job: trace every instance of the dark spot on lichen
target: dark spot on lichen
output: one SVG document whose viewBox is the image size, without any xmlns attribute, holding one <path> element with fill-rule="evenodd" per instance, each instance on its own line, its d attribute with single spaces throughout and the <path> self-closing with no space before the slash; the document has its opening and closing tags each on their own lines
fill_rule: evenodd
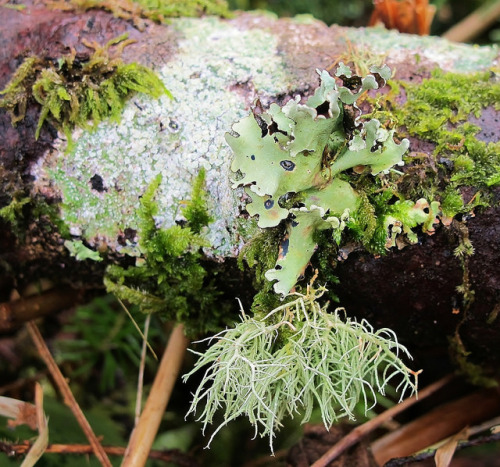
<svg viewBox="0 0 500 467">
<path fill-rule="evenodd" d="M 289 246 L 289 238 L 287 237 L 281 244 L 281 251 L 280 256 L 284 257 L 287 255 Z"/>
<path fill-rule="evenodd" d="M 168 125 L 171 131 L 174 132 L 174 133 L 179 131 L 179 125 L 176 121 L 171 119 Z"/>
<path fill-rule="evenodd" d="M 137 229 L 127 228 L 124 230 L 124 235 L 126 239 L 132 242 L 135 242 L 137 239 Z"/>
<path fill-rule="evenodd" d="M 265 201 L 264 206 L 265 208 L 269 210 L 270 209 L 274 206 L 274 201 L 271 199 L 269 199 Z"/>
<path fill-rule="evenodd" d="M 280 162 L 280 165 L 287 171 L 293 171 L 295 167 L 295 163 L 291 162 L 293 161 L 286 160 L 284 160 Z"/>
<path fill-rule="evenodd" d="M 329 102 L 325 101 L 324 103 L 317 107 L 316 108 L 316 109 L 318 116 L 323 116 L 327 118 L 330 116 L 329 110 L 330 112 L 330 106 Z"/>
<path fill-rule="evenodd" d="M 87 30 L 91 31 L 93 29 L 95 21 L 95 17 L 93 16 L 89 18 L 86 24 L 86 26 Z"/>
<path fill-rule="evenodd" d="M 96 174 L 90 178 L 90 182 L 93 189 L 99 192 L 103 192 L 108 190 L 104 186 L 103 180 L 101 176 L 97 174 Z"/>
<path fill-rule="evenodd" d="M 251 156 L 251 160 L 255 160 L 255 155 L 251 155 L 250 158 Z"/>
</svg>

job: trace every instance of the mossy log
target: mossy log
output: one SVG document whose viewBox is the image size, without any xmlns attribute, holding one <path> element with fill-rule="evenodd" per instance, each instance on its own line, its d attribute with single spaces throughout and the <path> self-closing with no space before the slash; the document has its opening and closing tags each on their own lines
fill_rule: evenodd
<svg viewBox="0 0 500 467">
<path fill-rule="evenodd" d="M 158 173 L 163 180 L 157 194 L 159 228 L 184 222 L 179 208 L 189 196 L 194 178 L 205 168 L 209 210 L 214 220 L 207 234 L 210 246 L 203 249 L 208 261 L 217 266 L 217 280 L 234 296 L 253 295 L 250 274 L 235 273 L 237 255 L 256 230 L 255 222 L 245 212 L 244 192 L 231 190 L 231 152 L 223 138 L 234 122 L 247 115 L 257 98 L 264 108 L 297 95 L 310 96 L 319 83 L 317 69 L 333 70 L 341 60 L 363 71 L 368 65 L 385 63 L 393 70 L 395 83 L 420 83 L 430 78 L 434 69 L 466 76 L 476 72 L 491 72 L 491 85 L 498 85 L 494 72 L 499 60 L 498 49 L 454 44 L 440 38 L 406 35 L 381 29 L 330 27 L 307 16 L 281 20 L 262 12 L 237 14 L 231 20 L 212 17 L 173 19 L 163 26 L 144 19 L 144 31 L 104 11 L 66 12 L 28 3 L 24 11 L 0 7 L 0 89 L 4 88 L 26 56 L 35 55 L 55 60 L 71 51 L 83 60 L 90 52 L 83 39 L 102 44 L 125 33 L 136 41 L 123 49 L 123 61 L 140 63 L 155 69 L 174 98 L 151 98 L 136 94 L 126 105 L 119 123 L 103 122 L 93 131 L 74 130 L 72 148 L 66 150 L 66 139 L 48 123 L 43 125 L 38 139 L 34 138 L 40 111 L 35 102 L 28 104 L 25 118 L 13 127 L 8 113 L 0 109 L 0 207 L 11 206 L 10 218 L 1 220 L 1 292 L 4 302 L 12 288 L 19 288 L 42 277 L 84 288 L 101 287 L 106 263 L 124 261 L 124 251 L 137 244 L 137 212 L 141 196 Z M 500 356 L 500 318 L 496 319 L 500 306 L 500 216 L 498 183 L 492 179 L 490 190 L 481 194 L 487 207 L 476 202 L 479 190 L 469 184 L 459 191 L 464 203 L 475 207 L 446 225 L 438 225 L 433 236 L 420 234 L 418 244 L 392 249 L 383 257 L 347 247 L 335 273 L 341 278 L 335 293 L 351 315 L 368 318 L 373 325 L 391 327 L 418 358 L 414 366 L 438 373 L 449 366 L 449 339 L 454 340 L 455 358 L 465 360 L 464 352 L 472 352 L 463 366 L 475 373 L 469 362 L 478 363 L 482 372 L 496 377 Z M 445 143 L 407 131 L 402 120 L 397 132 L 411 140 L 407 164 L 400 170 L 427 187 L 447 185 L 442 172 L 436 168 L 436 148 Z M 483 142 L 498 142 L 500 114 L 492 104 L 471 113 L 469 121 L 480 128 L 474 137 Z M 64 245 L 66 239 L 81 240 L 104 258 L 104 262 L 78 261 Z M 461 261 L 453 253 L 465 238 L 472 242 L 474 254 Z M 406 95 L 404 87 L 394 92 L 386 109 L 405 105 Z M 474 88 L 470 84 L 463 88 L 465 101 Z M 424 162 L 416 170 L 412 159 Z M 453 126 L 452 118 L 442 125 Z"/>
</svg>

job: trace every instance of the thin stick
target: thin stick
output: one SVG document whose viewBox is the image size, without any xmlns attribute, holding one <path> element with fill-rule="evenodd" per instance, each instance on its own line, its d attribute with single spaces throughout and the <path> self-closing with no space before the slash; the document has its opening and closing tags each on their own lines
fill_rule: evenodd
<svg viewBox="0 0 500 467">
<path fill-rule="evenodd" d="M 147 341 L 149 329 L 151 314 L 148 314 L 145 321 L 144 330 L 144 336 L 141 353 L 141 358 L 138 377 L 138 383 L 136 399 L 135 417 L 135 421 L 134 426 L 137 426 L 139 419 L 142 407 L 143 380 L 144 376 L 146 355 L 147 347 Z"/>
<path fill-rule="evenodd" d="M 132 432 L 121 467 L 141 467 L 145 465 L 147 459 L 162 419 L 169 400 L 176 380 L 189 342 L 184 333 L 184 328 L 182 324 L 177 324 L 171 334 L 164 354 L 161 360 L 160 365 L 144 409 L 137 425 Z"/>
<path fill-rule="evenodd" d="M 145 337 L 142 331 L 133 317 L 130 312 L 124 304 L 120 299 L 120 298 L 116 297 L 118 301 L 129 317 L 137 330 L 145 342 L 152 354 L 154 358 L 158 361 L 158 358 L 156 354 L 151 346 Z"/>
<path fill-rule="evenodd" d="M 313 463 L 311 467 L 325 467 L 343 453 L 347 449 L 361 440 L 362 438 L 385 422 L 391 419 L 396 415 L 402 412 L 420 400 L 424 399 L 446 385 L 454 376 L 449 375 L 428 386 L 419 392 L 418 396 L 412 396 L 406 399 L 402 402 L 394 406 L 380 414 L 371 420 L 357 427 L 331 447 L 320 459 Z"/>
<path fill-rule="evenodd" d="M 0 303 L 0 331 L 3 332 L 12 330 L 26 322 L 39 317 L 47 315 L 72 305 L 79 300 L 80 292 L 68 287 L 58 289 L 54 289 L 30 297 L 17 299 L 9 302 Z"/>
<path fill-rule="evenodd" d="M 64 403 L 70 408 L 92 447 L 94 453 L 102 466 L 107 467 L 112 467 L 112 466 L 103 448 L 74 397 L 68 384 L 52 356 L 36 324 L 32 320 L 25 325 L 37 349 L 40 356 L 47 366 L 57 386 L 63 397 Z"/>
<path fill-rule="evenodd" d="M 454 42 L 466 42 L 478 36 L 483 31 L 497 21 L 500 16 L 500 0 L 491 1 L 483 5 L 443 34 L 442 37 Z"/>
</svg>

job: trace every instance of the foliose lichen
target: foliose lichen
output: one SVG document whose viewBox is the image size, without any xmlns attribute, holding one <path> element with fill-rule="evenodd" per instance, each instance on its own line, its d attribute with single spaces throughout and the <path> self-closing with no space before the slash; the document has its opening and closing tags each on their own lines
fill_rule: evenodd
<svg viewBox="0 0 500 467">
<path fill-rule="evenodd" d="M 365 193 L 360 193 L 344 174 L 351 169 L 374 176 L 400 164 L 409 144 L 407 138 L 398 143 L 394 139 L 394 131 L 383 128 L 377 119 L 362 121 L 355 103 L 365 91 L 380 88 L 390 76 L 389 67 L 372 67 L 372 73 L 363 78 L 353 75 L 348 67 L 341 63 L 336 73 L 341 85 L 325 71 L 319 72 L 321 83 L 313 95 L 302 105 L 299 98 L 290 100 L 283 108 L 273 103 L 267 112 L 251 115 L 234 124 L 232 133 L 225 136 L 234 153 L 231 169 L 236 175 L 233 187 L 244 186 L 247 194 L 251 199 L 246 208 L 251 216 L 258 216 L 258 225 L 262 228 L 273 228 L 285 220 L 286 232 L 275 267 L 264 274 L 267 279 L 275 282 L 274 291 L 285 297 L 302 275 L 318 245 L 317 234 L 324 230 L 332 231 L 331 245 L 339 245 L 343 230 L 347 228 L 359 233 L 368 244 L 377 235 L 382 234 L 383 248 L 394 246 L 396 234 L 405 234 L 410 242 L 418 240 L 412 229 L 420 224 L 423 231 L 432 232 L 440 204 L 420 199 L 415 202 L 408 200 L 386 201 L 386 210 L 379 215 L 369 235 L 367 216 L 375 218 L 374 209 Z"/>
</svg>

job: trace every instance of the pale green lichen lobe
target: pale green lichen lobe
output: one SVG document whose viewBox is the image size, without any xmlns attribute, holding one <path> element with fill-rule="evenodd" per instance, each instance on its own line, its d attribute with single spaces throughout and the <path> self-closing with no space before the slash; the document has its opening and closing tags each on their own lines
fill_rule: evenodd
<svg viewBox="0 0 500 467">
<path fill-rule="evenodd" d="M 363 78 L 353 77 L 350 69 L 341 63 L 335 75 L 344 83 L 340 86 L 327 71 L 319 72 L 321 84 L 304 105 L 299 99 L 290 100 L 283 108 L 273 103 L 268 111 L 257 116 L 250 115 L 233 125 L 233 134 L 227 134 L 226 139 L 235 155 L 230 169 L 237 174 L 233 187 L 244 186 L 252 201 L 246 205 L 250 216 L 258 216 L 258 226 L 264 228 L 274 227 L 287 218 L 287 231 L 276 266 L 264 275 L 269 281 L 276 281 L 273 289 L 284 297 L 288 294 L 304 271 L 317 247 L 315 236 L 318 231 L 332 229 L 334 243 L 339 244 L 341 234 L 351 216 L 358 208 L 358 195 L 348 182 L 338 178 L 341 172 L 363 165 L 373 176 L 403 162 L 402 158 L 410 143 L 405 139 L 398 143 L 394 142 L 394 130 L 385 130 L 375 118 L 363 124 L 357 117 L 350 130 L 346 129 L 345 111 L 351 108 L 365 91 L 379 88 L 391 74 L 386 66 L 373 68 L 372 73 Z M 284 207 L 291 202 L 293 207 Z"/>
<path fill-rule="evenodd" d="M 287 75 L 276 49 L 278 40 L 271 34 L 258 29 L 242 30 L 214 18 L 173 20 L 172 24 L 184 38 L 179 41 L 177 55 L 158 71 L 161 78 L 174 97 L 173 101 L 165 97 L 154 99 L 138 95 L 128 103 L 119 123 L 103 123 L 92 133 L 82 132 L 73 135 L 74 147 L 67 155 L 60 149 L 48 155 L 33 170 L 38 190 L 46 191 L 49 183 L 62 198 L 62 216 L 74 235 L 83 237 L 91 244 L 105 241 L 110 247 L 121 250 L 116 238 L 127 228 L 136 229 L 139 198 L 155 176 L 162 174 L 162 183 L 157 192 L 157 199 L 160 210 L 157 217 L 158 227 L 169 227 L 182 218 L 181 207 L 191 191 L 192 182 L 201 168 L 205 168 L 209 210 L 215 219 L 208 233 L 208 240 L 212 246 L 207 252 L 217 255 L 229 255 L 236 242 L 235 218 L 239 215 L 239 201 L 231 189 L 228 178 L 230 155 L 222 136 L 231 123 L 246 113 L 244 99 L 230 88 L 236 84 L 247 86 L 263 100 L 288 88 Z M 102 181 L 97 188 L 91 181 L 96 176 Z"/>
</svg>

